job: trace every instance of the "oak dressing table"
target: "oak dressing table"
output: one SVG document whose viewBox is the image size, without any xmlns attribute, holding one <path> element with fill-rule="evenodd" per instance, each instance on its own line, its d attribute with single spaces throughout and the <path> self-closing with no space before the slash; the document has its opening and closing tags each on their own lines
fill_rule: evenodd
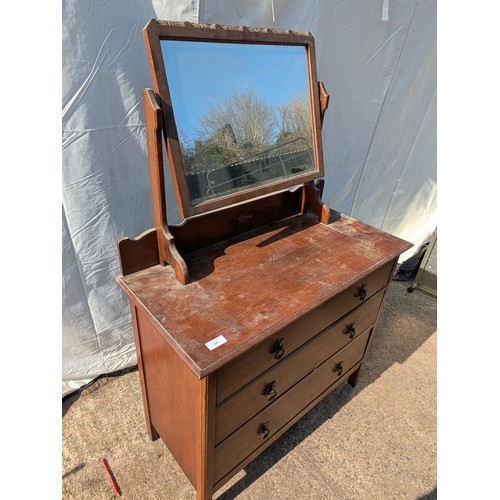
<svg viewBox="0 0 500 500">
<path fill-rule="evenodd" d="M 161 437 L 195 488 L 198 499 L 206 499 L 257 456 L 338 385 L 346 381 L 355 386 L 399 256 L 412 244 L 334 211 L 322 202 L 323 174 L 321 126 L 329 95 L 317 79 L 313 36 L 308 33 L 151 20 L 144 32 L 155 90 L 145 89 L 144 96 L 154 227 L 135 238 L 120 239 L 118 246 L 122 274 L 115 279 L 130 300 L 146 424 L 151 439 Z M 182 223 L 169 225 L 166 213 L 164 146 Z"/>
</svg>

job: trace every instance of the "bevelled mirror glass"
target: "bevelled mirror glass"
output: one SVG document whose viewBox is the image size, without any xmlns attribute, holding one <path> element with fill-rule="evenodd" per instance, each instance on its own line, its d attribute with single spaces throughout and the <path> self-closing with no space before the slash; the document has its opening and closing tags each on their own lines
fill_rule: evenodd
<svg viewBox="0 0 500 500">
<path fill-rule="evenodd" d="M 150 44 L 150 57 L 156 89 L 162 101 L 167 149 L 182 216 L 193 215 L 298 184 L 322 176 L 318 93 L 314 64 L 314 46 L 311 34 L 176 23 L 155 23 L 154 29 L 145 27 L 146 42 Z"/>
</svg>

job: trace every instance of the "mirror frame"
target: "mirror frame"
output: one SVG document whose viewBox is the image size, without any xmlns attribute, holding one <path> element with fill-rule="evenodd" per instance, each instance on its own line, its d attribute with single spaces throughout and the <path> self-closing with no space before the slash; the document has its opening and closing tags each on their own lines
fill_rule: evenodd
<svg viewBox="0 0 500 500">
<path fill-rule="evenodd" d="M 310 32 L 296 32 L 289 30 L 280 30 L 252 28 L 241 26 L 227 26 L 203 24 L 195 24 L 187 22 L 159 21 L 153 18 L 146 26 L 143 31 L 154 88 L 160 99 L 163 121 L 163 129 L 167 154 L 180 217 L 184 219 L 298 185 L 322 177 L 324 172 L 322 148 L 320 102 L 316 66 L 314 39 Z M 160 42 L 167 39 L 192 41 L 223 42 L 281 45 L 300 45 L 305 47 L 307 67 L 309 78 L 309 91 L 311 107 L 314 162 L 314 170 L 292 176 L 258 186 L 205 200 L 195 205 L 191 204 L 183 160 L 175 120 Z"/>
</svg>

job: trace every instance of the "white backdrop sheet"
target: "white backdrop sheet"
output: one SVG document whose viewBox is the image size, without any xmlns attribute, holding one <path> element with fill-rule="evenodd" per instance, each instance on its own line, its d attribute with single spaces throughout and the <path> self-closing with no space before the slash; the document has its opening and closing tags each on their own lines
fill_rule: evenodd
<svg viewBox="0 0 500 500">
<path fill-rule="evenodd" d="M 101 375 L 137 364 L 127 299 L 113 280 L 120 273 L 115 241 L 124 236 L 134 237 L 152 226 L 152 217 L 142 97 L 143 88 L 152 86 L 141 30 L 151 18 L 311 31 L 316 41 L 318 78 L 324 82 L 331 97 L 323 128 L 326 187 L 323 200 L 332 208 L 415 243 L 415 248 L 401 258 L 409 257 L 436 227 L 436 0 L 316 0 L 305 2 L 301 0 L 188 0 L 140 2 L 129 0 L 63 0 L 63 65 L 62 100 L 63 162 L 62 169 L 63 217 L 62 244 L 63 268 L 62 395 Z M 173 196 L 169 196 L 169 218 L 175 219 Z"/>
</svg>

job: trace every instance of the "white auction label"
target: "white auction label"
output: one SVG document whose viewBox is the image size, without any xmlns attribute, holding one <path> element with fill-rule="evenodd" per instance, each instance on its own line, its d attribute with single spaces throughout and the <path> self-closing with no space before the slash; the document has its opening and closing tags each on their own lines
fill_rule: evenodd
<svg viewBox="0 0 500 500">
<path fill-rule="evenodd" d="M 227 342 L 227 340 L 224 336 L 220 335 L 205 344 L 208 349 L 212 350 Z"/>
</svg>

